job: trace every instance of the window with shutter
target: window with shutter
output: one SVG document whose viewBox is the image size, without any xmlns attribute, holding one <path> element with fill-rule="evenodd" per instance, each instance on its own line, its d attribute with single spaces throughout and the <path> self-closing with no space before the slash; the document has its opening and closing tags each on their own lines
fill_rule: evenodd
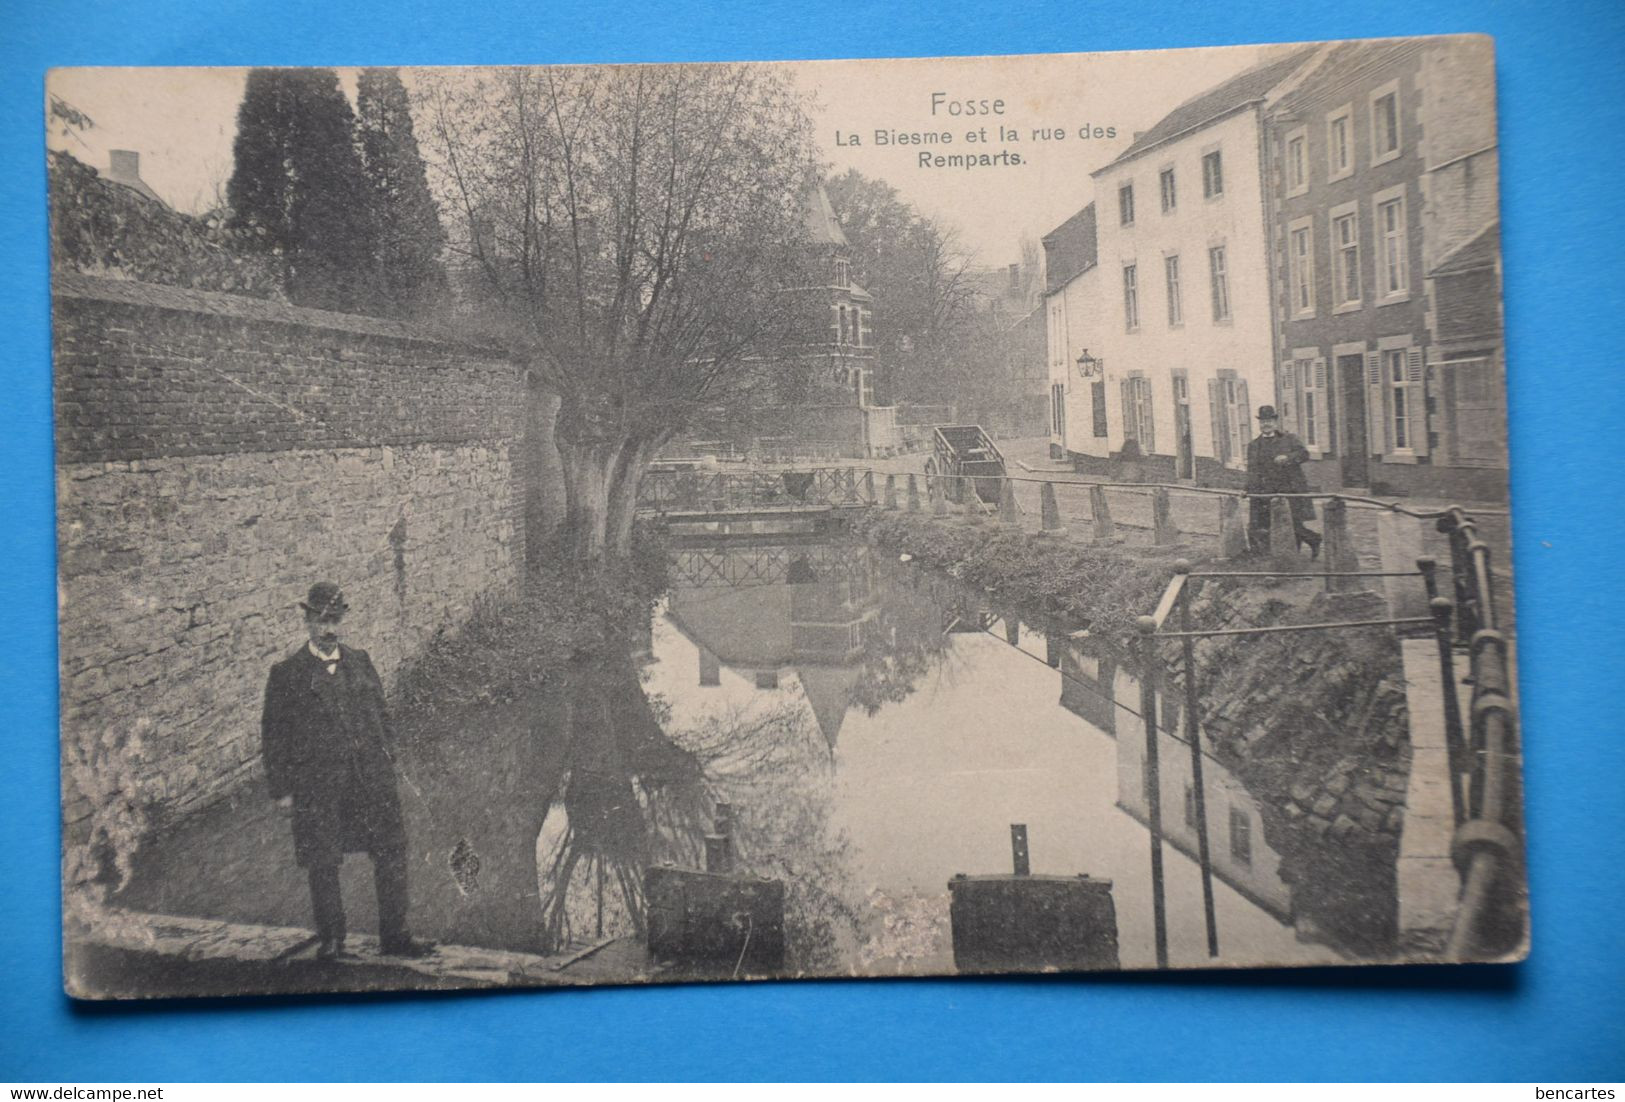
<svg viewBox="0 0 1625 1102">
<path fill-rule="evenodd" d="M 1091 384 L 1092 424 L 1093 435 L 1097 438 L 1107 438 L 1109 434 L 1108 419 L 1108 412 L 1106 406 L 1106 385 L 1104 381 L 1096 381 Z"/>
<path fill-rule="evenodd" d="M 1240 445 L 1238 454 L 1245 456 L 1247 447 L 1253 436 L 1251 421 L 1251 410 L 1249 390 L 1247 381 L 1243 379 L 1238 382 L 1239 391 L 1238 400 L 1238 424 Z"/>
<path fill-rule="evenodd" d="M 1288 359 L 1282 361 L 1279 369 L 1278 388 L 1279 394 L 1277 402 L 1281 423 L 1289 430 L 1303 432 L 1299 415 L 1300 410 L 1299 381 L 1295 360 Z"/>
<path fill-rule="evenodd" d="M 1412 434 L 1411 447 L 1416 456 L 1428 456 L 1430 448 L 1426 393 L 1426 373 L 1423 350 L 1415 346 L 1407 350 L 1407 387 Z"/>
<path fill-rule="evenodd" d="M 1231 459 L 1229 434 L 1226 429 L 1223 401 L 1219 380 L 1210 378 L 1207 385 L 1214 457 L 1220 464 L 1228 464 Z"/>
<path fill-rule="evenodd" d="M 1366 354 L 1366 391 L 1367 403 L 1366 418 L 1369 455 L 1381 456 L 1386 448 L 1386 416 L 1383 390 L 1381 353 L 1369 350 Z"/>
<path fill-rule="evenodd" d="M 1134 380 L 1125 378 L 1121 383 L 1121 392 L 1123 432 L 1125 442 L 1130 439 L 1138 440 L 1137 421 L 1135 410 L 1135 402 L 1132 384 Z"/>
<path fill-rule="evenodd" d="M 1326 361 L 1324 357 L 1302 358 L 1297 361 L 1303 389 L 1302 434 L 1304 444 L 1311 449 L 1329 450 L 1329 412 Z"/>
</svg>

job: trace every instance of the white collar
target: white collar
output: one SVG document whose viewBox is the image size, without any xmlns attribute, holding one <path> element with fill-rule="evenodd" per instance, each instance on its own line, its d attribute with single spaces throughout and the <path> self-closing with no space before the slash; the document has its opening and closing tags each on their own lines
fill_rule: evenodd
<svg viewBox="0 0 1625 1102">
<path fill-rule="evenodd" d="M 329 664 L 338 662 L 340 658 L 340 652 L 338 648 L 335 648 L 331 655 L 325 654 L 318 649 L 314 641 L 307 643 L 307 647 L 311 654 L 323 662 Z"/>
</svg>

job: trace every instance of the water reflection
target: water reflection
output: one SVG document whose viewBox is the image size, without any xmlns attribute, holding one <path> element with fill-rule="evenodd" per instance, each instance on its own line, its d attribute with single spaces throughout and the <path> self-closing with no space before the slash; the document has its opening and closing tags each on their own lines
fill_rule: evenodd
<svg viewBox="0 0 1625 1102">
<path fill-rule="evenodd" d="M 947 884 L 952 875 L 1009 872 L 1009 823 L 1028 824 L 1034 872 L 1113 879 L 1124 967 L 1154 964 L 1139 684 L 1122 660 L 1090 642 L 1039 629 L 945 577 L 882 561 L 864 545 L 828 541 L 816 544 L 730 545 L 685 549 L 674 588 L 633 657 L 576 663 L 564 691 L 565 764 L 535 842 L 544 949 L 646 934 L 641 870 L 661 862 L 702 869 L 715 804 L 733 806 L 738 871 L 785 882 L 786 970 L 794 974 L 952 971 Z M 1226 766 L 1208 756 L 1204 763 L 1222 964 L 1335 960 L 1327 947 L 1304 942 L 1294 928 L 1294 895 L 1259 802 Z M 1207 963 L 1187 747 L 1177 738 L 1177 700 L 1157 699 L 1166 725 L 1159 745 L 1170 955 L 1175 966 Z"/>
</svg>

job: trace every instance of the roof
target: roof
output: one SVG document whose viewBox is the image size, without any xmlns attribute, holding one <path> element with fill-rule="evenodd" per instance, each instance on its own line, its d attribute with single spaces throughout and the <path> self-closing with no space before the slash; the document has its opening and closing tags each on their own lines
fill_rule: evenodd
<svg viewBox="0 0 1625 1102">
<path fill-rule="evenodd" d="M 1080 274 L 1098 263 L 1096 212 L 1095 204 L 1091 202 L 1042 238 L 1046 261 L 1045 293 L 1052 293 Z"/>
<path fill-rule="evenodd" d="M 804 225 L 811 243 L 841 248 L 849 248 L 850 244 L 837 219 L 826 191 L 821 183 L 815 183 L 810 187 L 808 196 L 804 202 Z"/>
<path fill-rule="evenodd" d="M 1126 150 L 1106 166 L 1091 174 L 1097 175 L 1116 165 L 1136 157 L 1151 148 L 1218 120 L 1247 105 L 1262 100 L 1272 89 L 1290 76 L 1318 51 L 1317 45 L 1299 47 L 1280 57 L 1253 67 L 1180 105 L 1132 142 Z"/>
<path fill-rule="evenodd" d="M 1500 257 L 1499 240 L 1499 224 L 1498 219 L 1448 254 L 1428 272 L 1430 276 L 1454 275 L 1494 266 Z"/>
</svg>

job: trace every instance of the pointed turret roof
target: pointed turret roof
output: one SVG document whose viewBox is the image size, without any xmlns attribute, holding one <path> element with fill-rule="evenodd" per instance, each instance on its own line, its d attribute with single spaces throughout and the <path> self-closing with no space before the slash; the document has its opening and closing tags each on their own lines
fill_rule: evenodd
<svg viewBox="0 0 1625 1102">
<path fill-rule="evenodd" d="M 813 244 L 845 249 L 850 248 L 850 244 L 840 225 L 826 191 L 821 182 L 815 182 L 809 188 L 804 203 L 804 223 L 808 237 Z"/>
</svg>

